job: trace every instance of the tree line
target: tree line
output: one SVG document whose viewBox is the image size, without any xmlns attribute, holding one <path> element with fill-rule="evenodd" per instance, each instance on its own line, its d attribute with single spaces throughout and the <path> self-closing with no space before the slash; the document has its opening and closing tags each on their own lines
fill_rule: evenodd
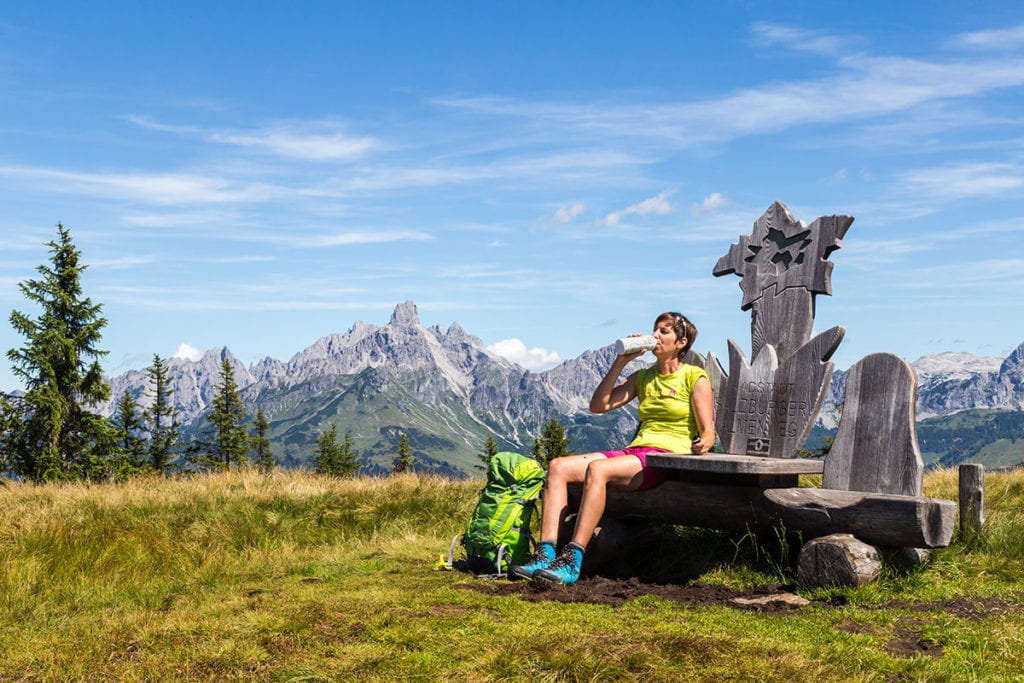
<svg viewBox="0 0 1024 683">
<path fill-rule="evenodd" d="M 261 407 L 250 423 L 230 361 L 223 358 L 207 423 L 197 435 L 184 439 L 173 401 L 166 360 L 156 353 L 146 371 L 148 407 L 143 408 L 128 389 L 117 399 L 115 411 L 109 419 L 89 409 L 110 399 L 111 387 L 104 381 L 100 360 L 107 352 L 99 348 L 106 323 L 101 306 L 84 295 L 80 278 L 86 267 L 68 229 L 58 222 L 56 240 L 48 242 L 50 260 L 36 269 L 38 276 L 18 283 L 22 294 L 39 312 L 35 315 L 15 310 L 10 315 L 11 326 L 24 340 L 23 345 L 7 352 L 13 371 L 26 388 L 22 394 L 0 393 L 0 472 L 32 482 L 121 480 L 141 474 L 254 467 L 266 473 L 279 466 L 268 437 L 269 423 Z M 340 477 L 355 476 L 362 465 L 350 430 L 340 439 L 333 423 L 321 431 L 312 462 L 315 471 Z M 562 426 L 552 418 L 535 444 L 532 455 L 545 465 L 550 459 L 571 453 Z M 408 437 L 401 433 L 392 472 L 410 471 L 416 463 Z M 489 437 L 480 456 L 485 461 L 499 450 L 493 437 Z"/>
</svg>

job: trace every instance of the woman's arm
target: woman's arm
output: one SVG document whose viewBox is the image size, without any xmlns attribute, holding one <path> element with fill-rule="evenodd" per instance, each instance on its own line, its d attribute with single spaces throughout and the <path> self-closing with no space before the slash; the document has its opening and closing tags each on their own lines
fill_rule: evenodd
<svg viewBox="0 0 1024 683">
<path fill-rule="evenodd" d="M 590 403 L 590 411 L 596 414 L 605 413 L 629 403 L 636 395 L 636 372 L 632 373 L 621 383 L 616 385 L 621 372 L 629 362 L 641 354 L 637 353 L 616 357 L 605 376 L 595 390 Z"/>
<path fill-rule="evenodd" d="M 700 376 L 694 386 L 691 401 L 700 434 L 699 441 L 693 442 L 692 453 L 700 455 L 706 455 L 713 446 L 716 438 L 714 429 L 713 416 L 714 410 L 712 389 L 708 377 Z"/>
</svg>

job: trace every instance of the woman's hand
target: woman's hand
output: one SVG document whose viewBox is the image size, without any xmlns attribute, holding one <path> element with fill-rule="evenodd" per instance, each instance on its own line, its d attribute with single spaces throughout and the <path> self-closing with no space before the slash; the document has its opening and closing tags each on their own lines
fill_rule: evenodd
<svg viewBox="0 0 1024 683">
<path fill-rule="evenodd" d="M 703 438 L 699 437 L 693 440 L 691 448 L 691 453 L 697 455 L 706 455 L 710 450 L 713 445 L 713 439 L 706 441 Z"/>
</svg>

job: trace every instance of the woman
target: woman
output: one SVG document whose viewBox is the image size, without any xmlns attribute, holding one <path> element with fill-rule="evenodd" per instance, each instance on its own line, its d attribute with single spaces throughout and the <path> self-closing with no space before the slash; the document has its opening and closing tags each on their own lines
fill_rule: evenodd
<svg viewBox="0 0 1024 683">
<path fill-rule="evenodd" d="M 683 451 L 704 456 L 715 443 L 712 390 L 707 374 L 701 368 L 683 363 L 682 359 L 692 346 L 697 334 L 696 328 L 681 313 L 667 312 L 658 316 L 652 333 L 658 342 L 653 351 L 657 364 L 630 374 L 622 383 L 615 384 L 626 365 L 646 351 L 617 356 L 593 395 L 589 409 L 595 413 L 604 413 L 620 407 L 639 397 L 640 428 L 632 442 L 623 450 L 591 453 L 557 458 L 550 463 L 543 501 L 540 541 L 535 552 L 524 565 L 513 566 L 509 573 L 518 578 L 537 578 L 556 583 L 570 584 L 578 579 L 585 549 L 604 511 L 607 487 L 636 491 L 652 488 L 666 480 L 666 470 L 647 467 L 646 454 Z M 559 525 L 568 510 L 568 484 L 583 483 L 583 493 L 571 541 L 557 554 L 556 547 Z"/>
</svg>

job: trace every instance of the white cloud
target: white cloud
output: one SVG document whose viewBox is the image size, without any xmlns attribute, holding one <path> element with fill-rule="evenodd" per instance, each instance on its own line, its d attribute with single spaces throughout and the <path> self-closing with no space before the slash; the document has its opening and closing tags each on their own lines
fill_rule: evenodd
<svg viewBox="0 0 1024 683">
<path fill-rule="evenodd" d="M 653 197 L 644 200 L 619 211 L 613 212 L 607 215 L 602 221 L 605 225 L 615 226 L 619 224 L 622 218 L 631 215 L 647 216 L 650 215 L 666 215 L 674 209 L 667 199 L 670 195 L 675 193 L 675 190 L 666 190 Z"/>
<path fill-rule="evenodd" d="M 194 136 L 213 142 L 241 147 L 262 149 L 280 156 L 315 161 L 332 161 L 354 158 L 381 146 L 378 141 L 370 137 L 351 137 L 345 134 L 341 125 L 334 122 L 289 123 L 250 131 L 206 129 L 198 127 L 159 123 L 142 116 L 128 116 L 129 121 L 143 128 L 155 131 Z"/>
<path fill-rule="evenodd" d="M 961 34 L 953 39 L 952 44 L 956 46 L 980 49 L 1000 49 L 1024 47 L 1024 24 L 1002 29 L 983 30 Z"/>
<path fill-rule="evenodd" d="M 585 207 L 582 203 L 575 203 L 570 206 L 562 206 L 555 212 L 554 217 L 557 222 L 562 223 L 568 223 L 572 221 L 576 218 L 583 212 Z"/>
<path fill-rule="evenodd" d="M 9 165 L 0 167 L 0 177 L 6 177 L 15 182 L 44 181 L 46 190 L 93 196 L 147 201 L 162 205 L 237 202 L 253 202 L 267 199 L 280 194 L 280 190 L 264 184 L 239 184 L 223 178 L 183 173 L 82 172 L 48 168 Z M 44 189 L 41 185 L 35 189 Z"/>
<path fill-rule="evenodd" d="M 767 46 L 779 44 L 791 49 L 829 56 L 838 56 L 848 49 L 852 42 L 850 38 L 768 22 L 756 22 L 751 27 L 751 31 L 757 44 Z"/>
<path fill-rule="evenodd" d="M 187 342 L 179 345 L 179 346 L 173 357 L 177 359 L 186 359 L 195 362 L 201 359 L 203 355 L 203 353 Z"/>
<path fill-rule="evenodd" d="M 620 105 L 612 102 L 586 103 L 515 100 L 491 97 L 442 100 L 443 105 L 482 113 L 524 117 L 607 139 L 618 137 L 649 140 L 684 148 L 741 138 L 745 136 L 783 131 L 796 126 L 856 121 L 918 110 L 924 105 L 951 101 L 1024 85 L 1024 59 L 921 59 L 898 57 L 874 57 L 860 53 L 836 59 L 831 72 L 819 78 L 786 81 L 778 80 L 762 85 L 735 90 L 722 96 L 703 100 Z"/>
<path fill-rule="evenodd" d="M 406 240 L 423 241 L 434 239 L 430 234 L 416 231 L 395 231 L 363 232 L 355 231 L 308 237 L 297 237 L 285 236 L 279 239 L 275 237 L 274 241 L 285 241 L 292 242 L 297 246 L 328 247 L 361 244 L 373 244 L 393 242 Z"/>
<path fill-rule="evenodd" d="M 912 170 L 903 174 L 902 179 L 909 190 L 933 197 L 949 200 L 961 198 L 997 195 L 1024 187 L 1024 175 L 1019 168 L 1005 163 L 967 163 L 962 164 Z"/>
<path fill-rule="evenodd" d="M 528 350 L 523 342 L 515 338 L 500 341 L 488 346 L 488 350 L 513 362 L 530 371 L 540 371 L 549 369 L 560 363 L 561 359 L 558 353 L 537 347 Z"/>
<path fill-rule="evenodd" d="M 695 204 L 691 207 L 691 213 L 695 216 L 700 216 L 714 211 L 727 204 L 727 200 L 725 196 L 718 192 L 714 192 L 705 197 L 701 203 Z"/>
</svg>

